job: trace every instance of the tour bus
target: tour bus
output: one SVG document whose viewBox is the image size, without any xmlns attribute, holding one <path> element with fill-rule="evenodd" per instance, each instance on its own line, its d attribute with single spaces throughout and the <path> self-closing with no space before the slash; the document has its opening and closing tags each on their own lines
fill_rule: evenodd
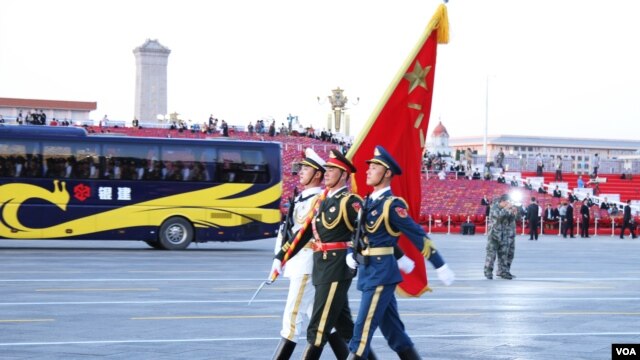
<svg viewBox="0 0 640 360">
<path fill-rule="evenodd" d="M 119 136 L 89 135 L 85 129 L 73 127 L 19 126 L 0 126 L 0 239 L 84 239 L 107 240 L 142 240 L 155 249 L 184 249 L 192 242 L 253 240 L 275 236 L 281 216 L 279 205 L 282 194 L 281 169 L 281 144 L 273 142 L 196 139 L 150 138 Z"/>
</svg>

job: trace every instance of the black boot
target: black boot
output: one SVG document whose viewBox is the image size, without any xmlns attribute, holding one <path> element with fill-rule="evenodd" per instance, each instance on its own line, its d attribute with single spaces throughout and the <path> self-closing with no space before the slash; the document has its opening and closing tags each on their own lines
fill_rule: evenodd
<svg viewBox="0 0 640 360">
<path fill-rule="evenodd" d="M 371 360 L 378 360 L 378 359 L 371 348 L 369 350 L 368 358 L 366 359 Z"/>
<path fill-rule="evenodd" d="M 273 360 L 289 360 L 296 346 L 296 343 L 282 337 L 277 347 L 273 356 Z"/>
<path fill-rule="evenodd" d="M 346 360 L 349 355 L 349 351 L 348 346 L 346 342 L 337 332 L 332 332 L 328 337 L 328 341 L 330 346 L 334 353 L 337 360 Z"/>
<path fill-rule="evenodd" d="M 322 347 L 317 347 L 313 345 L 309 344 L 307 344 L 301 359 L 306 360 L 319 360 L 323 349 Z"/>
<path fill-rule="evenodd" d="M 409 348 L 404 350 L 400 352 L 398 352 L 399 358 L 402 360 L 421 360 L 421 358 L 417 352 L 416 353 L 415 347 L 411 347 Z"/>
</svg>

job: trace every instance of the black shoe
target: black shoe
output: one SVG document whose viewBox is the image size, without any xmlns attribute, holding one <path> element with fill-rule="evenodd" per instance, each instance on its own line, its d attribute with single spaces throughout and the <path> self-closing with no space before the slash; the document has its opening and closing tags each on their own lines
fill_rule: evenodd
<svg viewBox="0 0 640 360">
<path fill-rule="evenodd" d="M 346 359 L 349 355 L 349 351 L 348 346 L 346 342 L 337 332 L 333 332 L 328 336 L 328 340 L 329 344 L 335 355 L 335 359 Z"/>
<path fill-rule="evenodd" d="M 322 347 L 317 347 L 313 345 L 309 344 L 307 344 L 301 359 L 306 360 L 319 360 L 323 349 Z"/>
<path fill-rule="evenodd" d="M 281 338 L 280 342 L 277 347 L 275 351 L 273 356 L 273 360 L 286 360 L 290 359 L 293 352 L 296 346 L 296 343 L 284 338 Z"/>
<path fill-rule="evenodd" d="M 485 275 L 486 279 L 491 280 L 493 279 L 493 277 L 492 273 L 485 273 Z"/>
<path fill-rule="evenodd" d="M 503 278 L 501 279 L 505 279 L 509 280 L 513 279 L 512 275 L 508 273 L 503 273 L 505 274 L 500 274 L 499 277 Z"/>
<path fill-rule="evenodd" d="M 399 359 L 404 360 L 420 360 L 421 358 L 413 346 L 412 347 L 402 351 L 398 352 Z"/>
</svg>

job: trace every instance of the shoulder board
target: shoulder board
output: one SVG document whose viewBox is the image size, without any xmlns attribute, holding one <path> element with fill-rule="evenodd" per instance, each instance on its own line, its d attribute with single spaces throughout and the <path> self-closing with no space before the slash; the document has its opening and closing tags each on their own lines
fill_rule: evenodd
<svg viewBox="0 0 640 360">
<path fill-rule="evenodd" d="M 401 202 L 407 209 L 409 208 L 408 203 L 403 198 L 394 196 L 390 196 L 384 201 L 387 201 L 391 203 L 395 200 L 397 200 Z"/>
</svg>

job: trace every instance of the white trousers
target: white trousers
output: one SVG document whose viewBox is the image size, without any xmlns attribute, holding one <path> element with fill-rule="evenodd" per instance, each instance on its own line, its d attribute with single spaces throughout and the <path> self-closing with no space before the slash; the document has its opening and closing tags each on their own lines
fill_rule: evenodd
<svg viewBox="0 0 640 360">
<path fill-rule="evenodd" d="M 282 337 L 296 343 L 299 337 L 304 334 L 306 340 L 306 329 L 313 310 L 313 302 L 315 293 L 315 289 L 312 283 L 312 278 L 310 274 L 303 274 L 305 275 L 290 277 L 290 281 L 288 294 L 282 320 L 282 328 L 280 334 Z"/>
</svg>

